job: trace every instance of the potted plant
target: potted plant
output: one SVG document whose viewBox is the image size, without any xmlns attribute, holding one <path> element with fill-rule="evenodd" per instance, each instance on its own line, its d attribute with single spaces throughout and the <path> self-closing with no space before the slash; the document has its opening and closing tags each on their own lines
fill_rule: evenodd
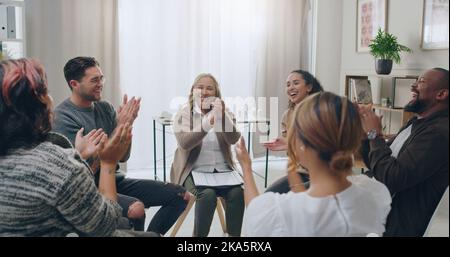
<svg viewBox="0 0 450 257">
<path fill-rule="evenodd" d="M 404 51 L 410 53 L 413 51 L 406 46 L 399 44 L 396 36 L 393 35 L 380 29 L 379 29 L 376 36 L 369 45 L 370 53 L 376 58 L 375 62 L 376 70 L 377 74 L 390 74 L 392 67 L 393 61 L 398 64 L 400 61 L 400 52 Z"/>
</svg>

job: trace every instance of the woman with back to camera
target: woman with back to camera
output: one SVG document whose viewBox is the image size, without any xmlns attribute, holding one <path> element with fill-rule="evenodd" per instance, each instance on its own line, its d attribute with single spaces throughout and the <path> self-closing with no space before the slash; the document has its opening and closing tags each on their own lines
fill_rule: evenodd
<svg viewBox="0 0 450 257">
<path fill-rule="evenodd" d="M 216 79 L 210 74 L 200 74 L 195 80 L 191 88 L 188 103 L 177 114 L 174 121 L 174 131 L 178 145 L 171 171 L 171 182 L 182 185 L 196 196 L 194 227 L 194 236 L 206 237 L 209 233 L 217 201 L 217 195 L 225 198 L 225 211 L 227 231 L 230 236 L 240 236 L 244 209 L 244 203 L 243 190 L 240 183 L 233 185 L 227 185 L 218 187 L 207 185 L 200 185 L 194 178 L 195 173 L 205 174 L 209 177 L 220 181 L 221 175 L 229 174 L 235 170 L 231 152 L 231 145 L 236 143 L 239 139 L 240 135 L 236 128 L 233 114 L 226 110 L 225 105 L 221 98 L 220 88 Z"/>
<path fill-rule="evenodd" d="M 118 161 L 126 152 L 131 141 L 131 127 L 127 124 L 119 126 L 109 140 L 104 134 L 99 140 L 97 150 L 101 160 L 100 181 L 97 189 L 90 169 L 80 161 L 79 153 L 73 149 L 64 149 L 48 141 L 51 129 L 52 101 L 48 93 L 47 80 L 43 66 L 37 61 L 28 59 L 0 61 L 0 178 L 0 236 L 64 236 L 73 232 L 80 235 L 97 236 L 125 236 L 133 234 L 120 233 L 116 230 L 122 209 L 117 203 L 117 196 L 115 182 L 115 168 Z"/>
<path fill-rule="evenodd" d="M 288 108 L 284 113 L 282 117 L 281 128 L 281 137 L 277 138 L 275 141 L 263 144 L 267 148 L 272 151 L 287 151 L 288 147 L 286 141 L 287 133 L 294 109 L 294 108 L 308 96 L 315 93 L 324 91 L 320 83 L 313 75 L 306 71 L 302 70 L 294 70 L 288 76 L 286 82 L 286 92 L 289 99 Z M 266 192 L 286 193 L 290 191 L 287 176 L 285 176 L 272 183 L 266 190 Z M 303 182 L 308 182 L 309 180 L 308 172 L 306 170 L 299 167 L 298 173 L 301 175 Z"/>
<path fill-rule="evenodd" d="M 251 162 L 242 138 L 236 147 L 236 154 L 244 173 L 244 192 L 247 209 L 244 217 L 243 234 L 247 236 L 365 236 L 371 233 L 382 235 L 385 229 L 386 218 L 390 210 L 391 197 L 389 192 L 385 186 L 377 181 L 364 175 L 352 175 L 353 154 L 359 147 L 362 135 L 362 128 L 360 118 L 356 107 L 347 99 L 328 92 L 321 92 L 308 97 L 294 110 L 292 121 L 288 130 L 288 154 L 289 158 L 288 171 L 289 181 L 292 191 L 286 194 L 279 194 L 268 192 L 259 196 L 252 173 Z M 297 172 L 297 165 L 301 165 L 308 169 L 310 177 L 310 186 L 307 192 Z"/>
</svg>

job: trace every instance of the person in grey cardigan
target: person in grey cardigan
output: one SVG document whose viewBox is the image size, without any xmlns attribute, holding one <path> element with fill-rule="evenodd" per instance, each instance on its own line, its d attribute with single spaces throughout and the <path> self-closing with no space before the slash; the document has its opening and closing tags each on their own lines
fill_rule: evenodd
<svg viewBox="0 0 450 257">
<path fill-rule="evenodd" d="M 100 157 L 99 188 L 96 187 L 90 169 L 80 161 L 79 153 L 74 149 L 64 149 L 48 141 L 48 136 L 51 129 L 52 101 L 48 93 L 47 82 L 44 68 L 38 61 L 28 59 L 0 61 L 0 178 L 0 236 L 64 236 L 74 232 L 80 235 L 95 236 L 110 236 L 125 235 L 116 230 L 122 209 L 117 203 L 117 195 L 115 181 L 115 168 L 118 161 L 126 152 L 131 142 L 131 128 L 129 124 L 120 125 L 109 140 L 106 135 L 101 135 L 96 150 Z"/>
</svg>

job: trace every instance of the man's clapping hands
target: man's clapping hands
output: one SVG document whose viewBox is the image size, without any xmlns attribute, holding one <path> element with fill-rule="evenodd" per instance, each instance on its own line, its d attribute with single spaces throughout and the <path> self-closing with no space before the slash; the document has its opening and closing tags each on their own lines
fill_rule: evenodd
<svg viewBox="0 0 450 257">
<path fill-rule="evenodd" d="M 126 124 L 124 123 L 129 123 L 130 126 L 132 126 L 136 118 L 137 118 L 140 107 L 140 104 L 141 98 L 137 98 L 133 97 L 128 101 L 128 97 L 125 93 L 122 104 L 119 108 L 117 114 L 117 125 Z"/>
</svg>

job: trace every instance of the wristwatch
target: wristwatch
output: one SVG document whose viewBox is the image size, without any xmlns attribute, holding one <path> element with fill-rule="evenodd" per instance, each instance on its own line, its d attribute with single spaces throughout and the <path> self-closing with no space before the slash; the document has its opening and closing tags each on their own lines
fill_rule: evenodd
<svg viewBox="0 0 450 257">
<path fill-rule="evenodd" d="M 368 140 L 372 140 L 376 138 L 377 138 L 378 134 L 377 130 L 375 129 L 371 129 L 368 133 L 367 131 L 367 136 Z"/>
</svg>

